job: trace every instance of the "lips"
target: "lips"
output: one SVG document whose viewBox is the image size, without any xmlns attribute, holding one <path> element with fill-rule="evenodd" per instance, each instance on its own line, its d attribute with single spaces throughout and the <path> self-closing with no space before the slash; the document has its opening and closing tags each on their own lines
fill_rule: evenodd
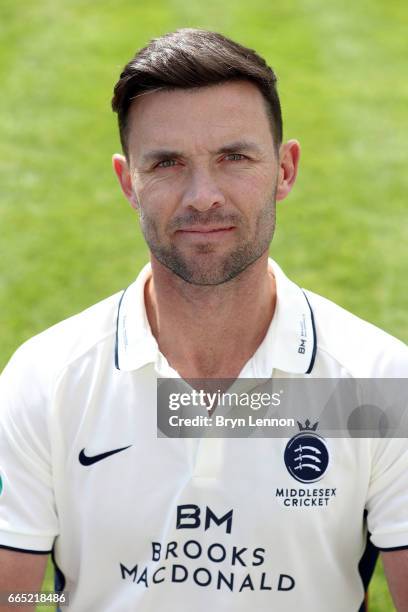
<svg viewBox="0 0 408 612">
<path fill-rule="evenodd" d="M 177 233 L 207 234 L 220 233 L 228 232 L 233 230 L 234 228 L 233 226 L 217 227 L 202 226 L 204 227 L 196 226 L 189 228 L 184 228 L 177 230 Z"/>
<path fill-rule="evenodd" d="M 202 245 L 205 244 L 224 244 L 230 237 L 234 235 L 235 226 L 200 226 L 196 226 L 188 227 L 177 230 L 174 235 L 176 240 L 180 240 L 182 243 Z"/>
</svg>

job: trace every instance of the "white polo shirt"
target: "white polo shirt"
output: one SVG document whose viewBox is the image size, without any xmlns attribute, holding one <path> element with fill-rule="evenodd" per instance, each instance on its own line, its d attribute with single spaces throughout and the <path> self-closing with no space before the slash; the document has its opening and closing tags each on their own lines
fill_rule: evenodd
<svg viewBox="0 0 408 612">
<path fill-rule="evenodd" d="M 68 609 L 78 612 L 225 610 L 343 612 L 358 611 L 364 599 L 365 552 L 368 528 L 372 543 L 381 549 L 408 548 L 408 447 L 406 439 L 364 439 L 336 438 L 324 440 L 331 466 L 317 482 L 298 482 L 283 460 L 289 439 L 176 439 L 156 437 L 156 378 L 178 376 L 159 351 L 146 317 L 143 290 L 151 269 L 147 265 L 128 289 L 55 326 L 26 342 L 15 354 L 0 378 L 0 480 L 0 545 L 7 548 L 39 552 L 53 551 L 59 582 L 71 596 Z M 277 307 L 266 337 L 239 377 L 408 378 L 408 350 L 402 343 L 323 298 L 300 289 L 271 261 L 277 284 Z"/>
</svg>

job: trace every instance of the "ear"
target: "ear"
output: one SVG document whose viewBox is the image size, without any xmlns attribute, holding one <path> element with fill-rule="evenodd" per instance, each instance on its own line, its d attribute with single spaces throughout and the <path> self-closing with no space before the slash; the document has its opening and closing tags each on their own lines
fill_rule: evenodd
<svg viewBox="0 0 408 612">
<path fill-rule="evenodd" d="M 125 196 L 128 200 L 133 208 L 138 209 L 138 201 L 132 185 L 131 176 L 127 159 L 123 155 L 119 154 L 114 154 L 112 158 L 112 162 L 113 168 L 117 176 L 122 190 Z"/>
<path fill-rule="evenodd" d="M 300 146 L 297 140 L 289 140 L 289 141 L 281 145 L 279 155 L 279 172 L 276 197 L 277 200 L 283 200 L 290 192 L 296 179 L 300 154 Z"/>
</svg>

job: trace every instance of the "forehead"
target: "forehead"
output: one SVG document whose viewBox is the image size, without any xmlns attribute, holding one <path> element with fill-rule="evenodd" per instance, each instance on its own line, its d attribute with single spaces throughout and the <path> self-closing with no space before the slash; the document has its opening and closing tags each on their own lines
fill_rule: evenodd
<svg viewBox="0 0 408 612">
<path fill-rule="evenodd" d="M 175 149 L 216 147 L 224 144 L 227 140 L 233 141 L 247 138 L 269 146 L 273 144 L 270 123 L 264 98 L 258 88 L 248 81 L 235 81 L 207 87 L 191 89 L 162 90 L 142 95 L 133 101 L 129 115 L 129 123 L 128 144 L 131 157 L 151 147 L 170 147 Z"/>
</svg>

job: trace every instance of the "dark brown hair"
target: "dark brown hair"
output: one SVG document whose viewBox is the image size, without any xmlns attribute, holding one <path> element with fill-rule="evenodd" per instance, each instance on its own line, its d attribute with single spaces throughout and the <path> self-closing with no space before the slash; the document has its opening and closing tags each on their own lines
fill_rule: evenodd
<svg viewBox="0 0 408 612">
<path fill-rule="evenodd" d="M 118 115 L 119 131 L 123 150 L 127 155 L 127 120 L 132 101 L 139 95 L 161 89 L 187 89 L 219 84 L 235 80 L 248 80 L 258 87 L 266 102 L 266 106 L 271 122 L 275 146 L 279 146 L 282 140 L 282 120 L 280 102 L 276 87 L 277 78 L 274 72 L 256 52 L 237 43 L 218 33 L 204 30 L 186 28 L 173 32 L 152 40 L 132 58 L 124 68 L 114 89 L 112 108 Z"/>
</svg>

